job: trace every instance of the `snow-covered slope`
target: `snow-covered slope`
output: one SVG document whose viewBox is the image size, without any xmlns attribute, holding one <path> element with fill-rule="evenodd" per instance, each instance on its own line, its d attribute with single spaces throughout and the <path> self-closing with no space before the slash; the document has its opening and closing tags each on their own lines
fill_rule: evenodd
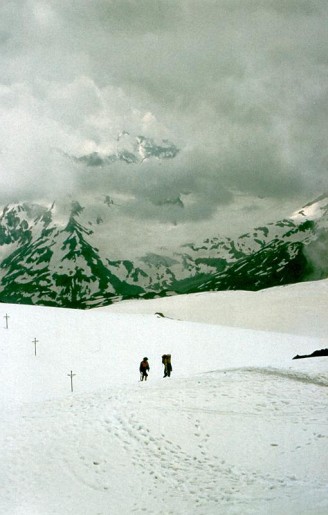
<svg viewBox="0 0 328 515">
<path fill-rule="evenodd" d="M 0 347 L 2 370 L 0 381 L 2 416 L 0 422 L 1 446 L 0 477 L 1 485 L 0 512 L 21 515 L 112 514 L 263 514 L 325 514 L 328 510 L 326 455 L 328 450 L 327 413 L 328 357 L 292 361 L 295 354 L 308 354 L 317 349 L 327 347 L 327 338 L 320 332 L 326 325 L 327 283 L 317 282 L 313 284 L 271 289 L 263 295 L 272 300 L 261 313 L 263 325 L 274 329 L 273 318 L 284 319 L 284 332 L 259 331 L 249 327 L 229 327 L 229 313 L 221 317 L 221 325 L 192 322 L 208 319 L 208 309 L 215 318 L 217 299 L 211 294 L 156 300 L 157 311 L 174 316 L 176 320 L 144 312 L 144 301 L 135 302 L 134 314 L 114 313 L 108 308 L 85 311 L 2 304 L 3 316 L 9 315 L 7 330 L 4 318 Z M 258 304 L 250 302 L 250 297 L 238 292 L 226 292 L 225 301 L 233 294 L 240 297 L 236 302 L 246 318 L 255 321 Z M 173 374 L 170 379 L 162 379 L 161 354 L 172 353 Z M 149 359 L 151 369 L 148 382 L 139 382 L 138 365 L 145 354 Z M 305 317 L 300 331 L 295 331 L 295 309 L 304 314 L 312 302 L 311 316 Z M 72 370 L 74 392 L 70 392 L 70 375 Z M 321 328 L 316 335 L 313 326 Z"/>
<path fill-rule="evenodd" d="M 209 292 L 145 300 L 128 300 L 98 309 L 100 311 L 107 311 L 111 313 L 148 314 L 160 313 L 166 317 L 172 319 L 205 323 L 267 331 L 282 332 L 300 335 L 305 335 L 325 338 L 328 334 L 328 280 L 321 280 L 312 282 L 300 283 L 261 290 L 257 292 L 245 291 Z"/>
</svg>

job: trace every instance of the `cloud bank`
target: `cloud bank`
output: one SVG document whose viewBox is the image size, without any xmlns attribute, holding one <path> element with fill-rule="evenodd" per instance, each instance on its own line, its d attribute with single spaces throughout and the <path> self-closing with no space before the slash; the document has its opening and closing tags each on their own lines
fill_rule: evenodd
<svg viewBox="0 0 328 515">
<path fill-rule="evenodd" d="M 238 194 L 275 199 L 310 199 L 328 188 L 326 141 L 327 137 L 327 2 L 318 0 L 220 0 L 216 1 L 166 0 L 82 0 L 73 3 L 62 0 L 13 0 L 0 7 L 0 37 L 2 81 L 0 88 L 0 200 L 2 204 L 17 200 L 49 200 L 69 194 L 73 196 L 111 194 L 121 200 L 121 212 L 128 218 L 186 223 L 212 219 L 220 206 L 233 206 Z M 131 134 L 173 141 L 181 150 L 175 159 L 162 161 L 154 160 L 134 165 L 118 163 L 96 170 L 77 165 L 66 156 L 82 156 L 92 152 L 109 153 L 115 148 L 117 136 L 123 129 Z M 180 198 L 185 208 L 171 202 Z"/>
</svg>

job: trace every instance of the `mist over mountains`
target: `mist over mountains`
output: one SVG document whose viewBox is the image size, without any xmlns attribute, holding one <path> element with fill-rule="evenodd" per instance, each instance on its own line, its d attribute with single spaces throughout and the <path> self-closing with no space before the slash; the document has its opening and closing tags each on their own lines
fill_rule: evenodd
<svg viewBox="0 0 328 515">
<path fill-rule="evenodd" d="M 300 205 L 328 189 L 326 145 L 327 135 L 327 97 L 326 80 L 327 4 L 324 0 L 295 1 L 225 0 L 196 2 L 189 0 L 179 2 L 114 0 L 82 1 L 69 5 L 62 0 L 14 0 L 0 5 L 0 58 L 2 73 L 0 89 L 0 205 L 18 201 L 47 202 L 68 193 L 85 205 L 80 194 L 119 195 L 130 201 L 123 205 L 125 216 L 149 223 L 154 218 L 166 221 L 210 221 L 218 207 L 235 206 L 237 193 L 280 200 L 294 198 Z M 174 159 L 166 159 L 165 168 L 155 160 L 143 162 L 143 168 L 136 174 L 135 152 L 124 141 L 141 136 L 156 143 L 158 153 L 166 152 L 171 142 L 180 150 Z M 185 207 L 173 213 L 156 209 L 156 203 L 161 202 L 166 191 L 168 199 L 181 199 Z M 77 170 L 75 158 L 90 165 L 86 171 Z M 102 173 L 101 164 L 105 166 L 114 157 L 110 173 Z M 122 147 L 130 153 L 119 153 Z M 90 168 L 95 172 L 91 179 Z"/>
<path fill-rule="evenodd" d="M 153 158 L 164 159 L 172 159 L 178 154 L 179 150 L 175 145 L 167 140 L 162 140 L 158 145 L 153 139 L 143 136 L 131 137 L 127 131 L 122 131 L 117 137 L 117 141 L 115 146 L 110 153 L 101 152 L 93 152 L 89 154 L 75 157 L 76 162 L 85 164 L 90 167 L 101 167 L 121 161 L 130 164 L 143 163 L 145 160 Z"/>
<path fill-rule="evenodd" d="M 326 273 L 326 233 L 324 208 L 315 219 L 308 214 L 292 219 L 290 214 L 328 189 L 326 140 L 327 130 L 327 3 L 322 0 L 296 1 L 225 0 L 211 1 L 103 0 L 68 3 L 61 0 L 14 0 L 0 5 L 0 58 L 2 73 L 0 88 L 0 204 L 2 212 L 0 226 L 0 297 L 9 301 L 83 307 L 98 305 L 131 296 L 160 295 L 209 289 L 256 288 L 319 277 Z"/>
<path fill-rule="evenodd" d="M 328 277 L 327 243 L 328 239 L 328 195 L 323 195 L 294 213 L 291 217 L 262 225 L 236 238 L 218 235 L 206 238 L 202 241 L 188 242 L 159 254 L 149 249 L 149 253 L 134 259 L 116 259 L 112 257 L 110 235 L 106 233 L 107 241 L 106 250 L 97 248 L 97 241 L 104 238 L 102 214 L 90 220 L 79 201 L 72 201 L 69 215 L 65 221 L 56 218 L 56 202 L 48 207 L 36 204 L 24 203 L 6 206 L 0 217 L 0 238 L 1 252 L 0 275 L 0 298 L 2 302 L 24 303 L 77 308 L 86 308 L 104 305 L 126 298 L 148 298 L 183 293 L 240 289 L 257 290 L 274 286 Z M 100 211 L 105 207 L 110 215 L 112 205 L 110 197 L 105 196 Z"/>
</svg>

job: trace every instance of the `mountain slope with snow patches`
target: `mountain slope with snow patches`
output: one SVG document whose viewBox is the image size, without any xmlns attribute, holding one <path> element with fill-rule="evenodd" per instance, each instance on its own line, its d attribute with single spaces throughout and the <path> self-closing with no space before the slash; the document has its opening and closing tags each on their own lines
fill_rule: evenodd
<svg viewBox="0 0 328 515">
<path fill-rule="evenodd" d="M 115 259 L 111 258 L 110 235 L 106 237 L 106 250 L 97 248 L 97 240 L 104 230 L 103 224 L 90 221 L 82 206 L 73 200 L 67 220 L 59 219 L 54 202 L 50 208 L 27 204 L 6 206 L 0 219 L 0 297 L 3 302 L 25 303 L 83 308 L 104 305 L 126 298 L 165 296 L 172 293 L 183 293 L 245 289 L 258 290 L 279 285 L 327 278 L 328 272 L 327 256 L 328 234 L 328 219 L 327 196 L 322 196 L 287 219 L 261 226 L 235 239 L 218 236 L 196 243 L 189 243 L 163 254 L 149 252 L 144 256 L 134 259 Z M 106 197 L 103 203 L 110 207 L 112 200 Z"/>
<path fill-rule="evenodd" d="M 324 333 L 326 325 L 327 282 L 319 282 L 274 288 L 265 292 L 224 292 L 121 303 L 120 313 L 110 311 L 120 305 L 86 311 L 3 304 L 3 316 L 9 315 L 7 330 L 4 319 L 0 346 L 2 373 L 0 379 L 2 416 L 0 421 L 1 449 L 0 481 L 2 486 L 0 509 L 2 513 L 28 515 L 105 514 L 241 514 L 326 514 L 328 509 L 326 456 L 328 448 L 327 413 L 328 357 L 292 361 L 295 354 L 307 354 L 328 345 Z M 138 364 L 145 354 L 150 360 L 150 374 L 147 382 L 139 382 Z M 161 354 L 172 353 L 173 375 L 163 380 Z M 256 330 L 256 315 L 262 316 L 263 329 L 266 320 L 268 330 Z M 258 301 L 251 301 L 251 295 L 263 299 L 263 312 L 258 313 Z M 234 319 L 233 306 L 244 314 Z M 230 306 L 222 315 L 218 306 Z M 279 319 L 283 320 L 283 332 L 279 332 Z M 72 370 L 74 391 L 70 392 Z M 303 315 L 303 324 L 295 328 Z M 128 305 L 131 313 L 123 313 Z"/>
</svg>

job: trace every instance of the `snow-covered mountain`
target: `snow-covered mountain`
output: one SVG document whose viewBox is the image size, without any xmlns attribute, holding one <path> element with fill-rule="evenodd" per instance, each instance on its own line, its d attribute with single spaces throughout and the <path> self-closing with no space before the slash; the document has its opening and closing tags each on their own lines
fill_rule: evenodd
<svg viewBox="0 0 328 515">
<path fill-rule="evenodd" d="M 1 287 L 1 301 L 22 303 L 84 308 L 91 305 L 101 292 L 101 300 L 109 303 L 116 297 L 142 294 L 142 289 L 136 285 L 128 285 L 116 277 L 102 261 L 96 249 L 86 239 L 93 231 L 82 226 L 77 220 L 82 209 L 77 202 L 73 202 L 71 212 L 67 224 L 61 227 L 51 222 L 51 215 L 41 218 L 44 224 L 40 226 L 40 220 L 38 216 L 30 226 L 26 219 L 24 224 L 17 215 L 14 233 L 18 242 L 22 241 L 17 227 L 23 226 L 22 235 L 27 234 L 22 243 L 8 256 L 3 260 L 0 266 L 2 274 Z M 6 214 L 17 211 L 20 215 L 25 211 L 19 207 L 7 209 Z"/>
<path fill-rule="evenodd" d="M 137 259 L 116 260 L 111 257 L 110 238 L 107 249 L 98 250 L 97 237 L 103 229 L 100 214 L 95 224 L 88 220 L 81 205 L 76 201 L 72 202 L 68 218 L 64 221 L 57 218 L 55 204 L 47 207 L 25 203 L 6 206 L 0 218 L 0 281 L 0 297 L 3 302 L 13 302 L 75 307 L 82 308 L 108 304 L 123 298 L 164 296 L 179 293 L 236 289 L 257 290 L 272 286 L 324 278 L 328 276 L 327 248 L 328 244 L 328 195 L 323 195 L 286 219 L 260 226 L 236 238 L 216 236 L 199 242 L 186 243 L 177 249 L 160 254 L 151 252 Z M 111 207 L 111 198 L 106 195 L 105 203 Z"/>
<path fill-rule="evenodd" d="M 187 291 L 201 291 L 238 289 L 257 290 L 273 286 L 311 280 L 321 279 L 328 276 L 328 260 L 327 256 L 328 242 L 328 195 L 323 195 L 316 200 L 308 204 L 298 211 L 291 215 L 290 219 L 277 222 L 257 229 L 252 233 L 241 236 L 237 241 L 237 248 L 245 251 L 246 255 L 228 265 L 226 269 L 206 278 L 198 278 Z"/>
<path fill-rule="evenodd" d="M 73 157 L 76 162 L 92 167 L 100 167 L 113 164 L 118 161 L 124 162 L 128 164 L 132 164 L 141 163 L 146 160 L 151 158 L 162 159 L 171 159 L 177 156 L 179 149 L 171 142 L 165 139 L 158 143 L 154 141 L 154 139 L 143 136 L 138 136 L 134 137 L 124 130 L 118 137 L 116 143 L 110 152 L 105 152 L 95 151 L 89 154 Z"/>
<path fill-rule="evenodd" d="M 282 284 L 287 284 L 307 280 L 320 279 L 328 276 L 327 250 L 328 246 L 328 196 L 324 195 L 295 213 L 290 218 L 272 222 L 254 229 L 250 232 L 242 235 L 235 239 L 218 236 L 206 239 L 198 243 L 188 243 L 166 256 L 151 253 L 134 262 L 111 261 L 110 266 L 116 267 L 118 274 L 128 274 L 129 279 L 138 283 L 147 291 L 151 290 L 163 295 L 168 292 L 187 293 L 199 291 L 238 289 L 255 290 Z"/>
</svg>

